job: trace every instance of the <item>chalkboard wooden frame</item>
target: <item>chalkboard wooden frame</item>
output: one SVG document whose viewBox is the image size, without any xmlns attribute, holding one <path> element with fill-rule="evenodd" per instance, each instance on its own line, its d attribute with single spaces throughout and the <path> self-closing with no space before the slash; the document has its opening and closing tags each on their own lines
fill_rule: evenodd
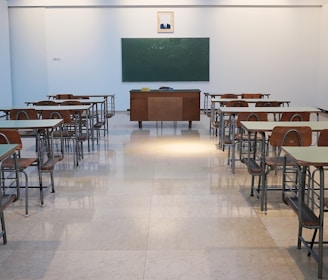
<svg viewBox="0 0 328 280">
<path fill-rule="evenodd" d="M 122 82 L 143 82 L 166 81 L 209 81 L 209 56 L 210 38 L 121 38 L 122 56 Z"/>
</svg>

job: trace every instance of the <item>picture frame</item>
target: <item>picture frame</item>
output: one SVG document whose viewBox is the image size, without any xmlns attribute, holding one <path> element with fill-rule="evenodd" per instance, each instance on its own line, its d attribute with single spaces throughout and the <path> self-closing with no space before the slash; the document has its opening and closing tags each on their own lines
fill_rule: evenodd
<svg viewBox="0 0 328 280">
<path fill-rule="evenodd" d="M 174 13 L 170 11 L 161 11 L 157 12 L 157 32 L 160 33 L 173 33 L 174 31 Z"/>
</svg>

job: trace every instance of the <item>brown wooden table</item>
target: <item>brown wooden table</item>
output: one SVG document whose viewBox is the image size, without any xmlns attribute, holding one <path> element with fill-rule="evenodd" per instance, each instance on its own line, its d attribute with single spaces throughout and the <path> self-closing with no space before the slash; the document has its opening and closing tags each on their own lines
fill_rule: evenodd
<svg viewBox="0 0 328 280">
<path fill-rule="evenodd" d="M 200 89 L 162 90 L 153 90 L 145 91 L 132 89 L 130 92 L 130 121 L 138 121 L 139 127 L 140 129 L 142 126 L 142 121 L 189 121 L 189 127 L 190 129 L 193 121 L 200 121 Z"/>
</svg>

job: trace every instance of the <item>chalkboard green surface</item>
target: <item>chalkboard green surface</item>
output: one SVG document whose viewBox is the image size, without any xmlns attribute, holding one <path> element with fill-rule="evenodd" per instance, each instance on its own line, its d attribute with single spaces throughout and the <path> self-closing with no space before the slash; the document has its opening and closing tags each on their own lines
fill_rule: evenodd
<svg viewBox="0 0 328 280">
<path fill-rule="evenodd" d="M 122 78 L 123 82 L 170 81 L 209 81 L 209 38 L 122 38 L 121 47 L 122 45 Z"/>
</svg>

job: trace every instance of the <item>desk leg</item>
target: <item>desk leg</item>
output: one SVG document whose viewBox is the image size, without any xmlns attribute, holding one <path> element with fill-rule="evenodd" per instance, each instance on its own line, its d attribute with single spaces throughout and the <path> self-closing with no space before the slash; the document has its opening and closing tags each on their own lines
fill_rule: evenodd
<svg viewBox="0 0 328 280">
<path fill-rule="evenodd" d="M 320 167 L 320 219 L 319 238 L 318 242 L 319 247 L 318 252 L 318 278 L 322 279 L 323 269 L 323 245 L 324 241 L 323 241 L 324 221 L 324 210 L 323 210 L 325 206 L 324 203 L 324 194 L 325 184 L 324 177 L 325 179 L 323 167 Z"/>
<path fill-rule="evenodd" d="M 188 126 L 190 130 L 192 127 L 192 121 L 189 121 L 189 125 Z"/>
<path fill-rule="evenodd" d="M 236 126 L 235 124 L 236 116 L 234 115 L 231 116 L 231 122 L 233 122 L 229 125 L 231 125 L 231 142 L 231 166 L 232 174 L 235 174 L 235 147 L 236 143 L 235 138 L 235 132 Z"/>
<path fill-rule="evenodd" d="M 139 128 L 142 128 L 142 121 L 138 121 L 138 124 Z"/>
</svg>

